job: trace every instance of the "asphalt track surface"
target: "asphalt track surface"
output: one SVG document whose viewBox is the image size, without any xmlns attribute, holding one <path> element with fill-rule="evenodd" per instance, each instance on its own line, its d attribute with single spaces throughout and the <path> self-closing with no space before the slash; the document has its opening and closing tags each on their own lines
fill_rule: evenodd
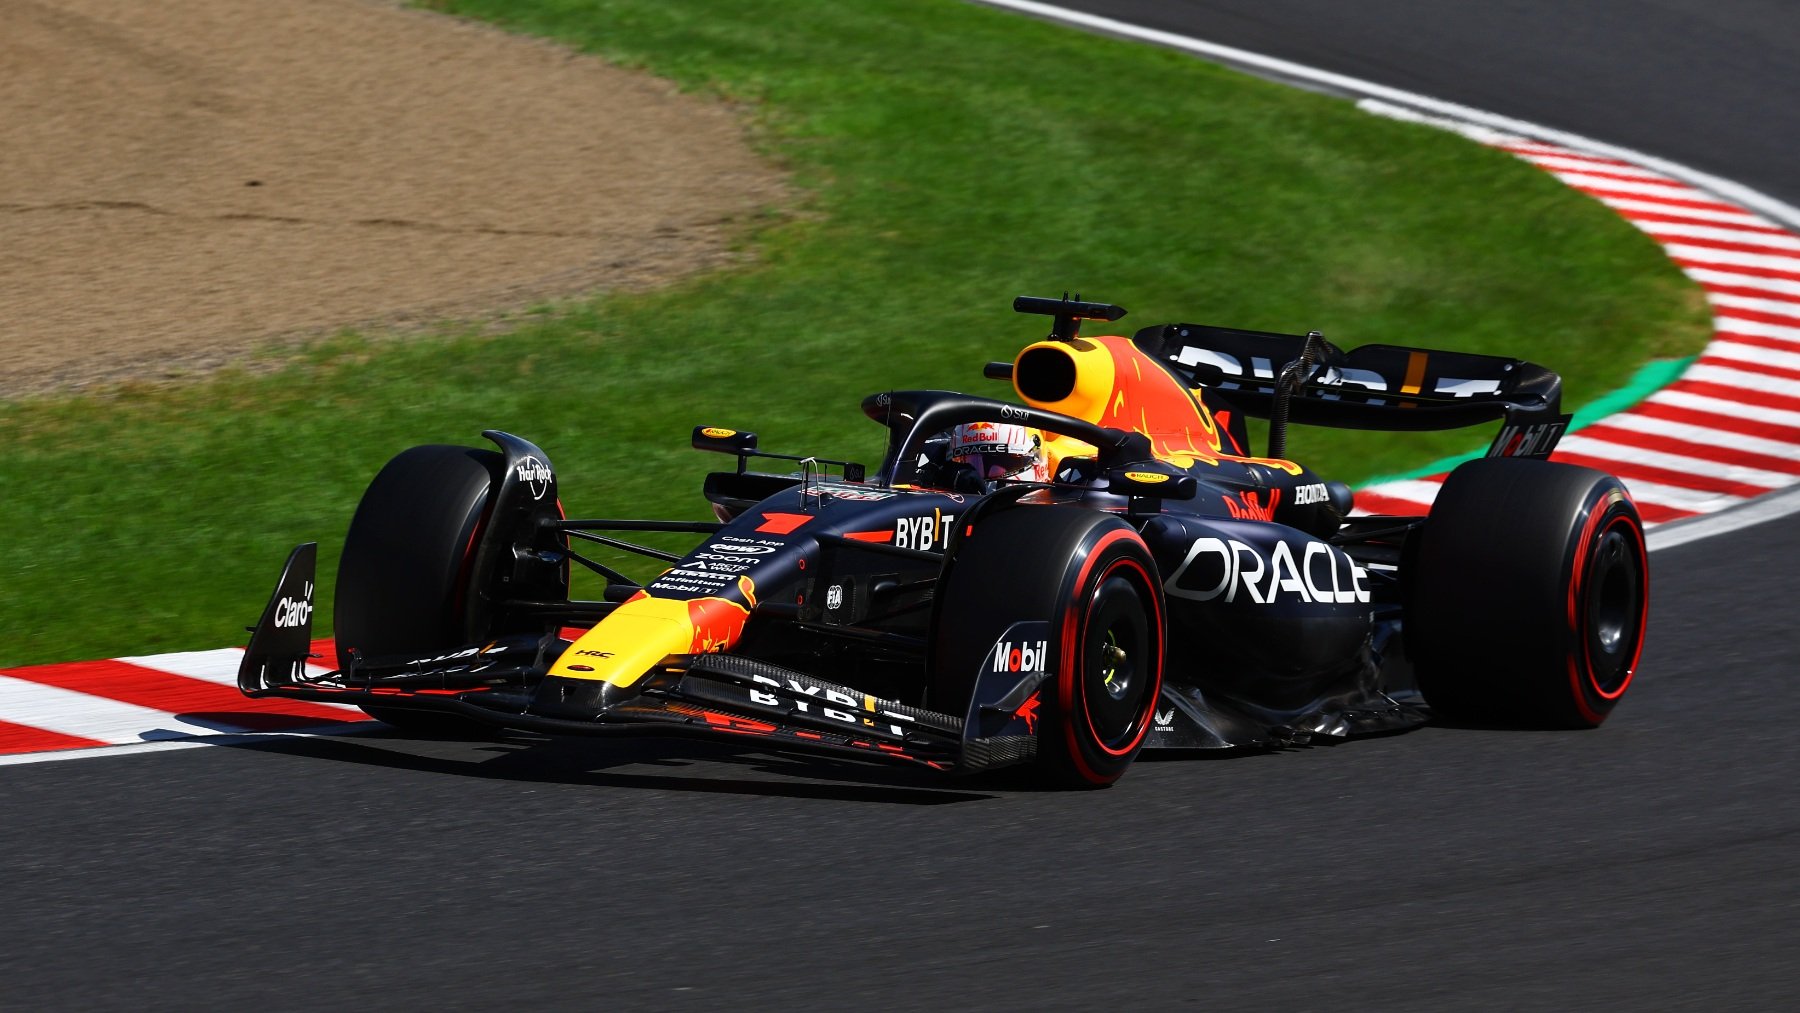
<svg viewBox="0 0 1800 1013">
<path fill-rule="evenodd" d="M 691 743 L 434 742 L 380 735 L 286 741 L 12 767 L 0 775 L 0 1006 L 8 1009 L 432 1007 L 627 1008 L 1246 1008 L 1790 1009 L 1800 910 L 1796 857 L 1800 641 L 1794 630 L 1800 521 L 1787 519 L 1655 553 L 1652 628 L 1638 683 L 1611 723 L 1592 734 L 1436 727 L 1393 738 L 1224 760 L 1146 761 L 1104 793 L 1051 794 Z M 1800 204 L 1793 81 L 1800 11 L 1771 2 L 1623 2 L 1490 4 L 1245 0 L 1234 3 L 1136 3 L 1145 22 L 1538 121 L 1674 158 Z M 1086 6 L 1129 17 L 1124 2 Z"/>
</svg>

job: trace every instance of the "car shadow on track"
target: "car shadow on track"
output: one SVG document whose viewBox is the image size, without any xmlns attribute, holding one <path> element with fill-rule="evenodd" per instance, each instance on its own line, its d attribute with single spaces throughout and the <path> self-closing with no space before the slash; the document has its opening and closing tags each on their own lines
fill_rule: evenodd
<svg viewBox="0 0 1800 1013">
<path fill-rule="evenodd" d="M 993 779 L 956 778 L 924 771 L 815 757 L 765 753 L 702 740 L 654 738 L 604 741 L 507 734 L 484 740 L 431 738 L 393 731 L 373 731 L 353 736 L 289 737 L 219 742 L 221 746 L 334 762 L 484 779 L 605 787 L 936 806 L 998 798 L 986 788 L 998 786 Z M 640 769 L 648 767 L 667 768 L 667 773 Z"/>
</svg>

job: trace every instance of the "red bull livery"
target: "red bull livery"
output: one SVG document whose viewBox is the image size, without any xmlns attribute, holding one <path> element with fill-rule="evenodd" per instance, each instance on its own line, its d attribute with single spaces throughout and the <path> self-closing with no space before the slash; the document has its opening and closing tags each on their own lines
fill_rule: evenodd
<svg viewBox="0 0 1800 1013">
<path fill-rule="evenodd" d="M 1019 298 L 1014 309 L 1054 318 L 1049 336 L 983 372 L 1012 386 L 1013 401 L 931 390 L 884 390 L 861 405 L 885 435 L 878 466 L 762 452 L 753 432 L 696 426 L 692 445 L 735 459 L 703 485 L 715 519 L 667 521 L 567 517 L 550 454 L 510 433 L 485 432 L 495 449 L 432 445 L 402 451 L 376 475 L 351 521 L 336 574 L 336 671 L 308 669 L 316 548 L 296 548 L 254 632 L 238 680 L 244 693 L 352 703 L 395 726 L 449 733 L 496 726 L 552 735 L 676 734 L 724 737 L 963 774 L 1016 765 L 1045 785 L 1094 788 L 1115 782 L 1142 750 L 1264 750 L 1408 729 L 1438 716 L 1532 726 L 1595 727 L 1627 692 L 1642 648 L 1649 564 L 1637 509 L 1616 477 L 1545 460 L 1566 426 L 1556 373 L 1524 361 L 1383 344 L 1343 351 L 1322 338 L 1171 322 L 1125 336 L 1081 336 L 1081 321 L 1120 319 L 1119 307 L 1076 300 Z M 1289 424 L 1432 430 L 1499 421 L 1490 455 L 1457 468 L 1427 516 L 1352 516 L 1352 491 L 1285 457 Z M 597 557 L 596 546 L 655 560 L 655 571 L 637 580 Z M 686 533 L 692 548 L 675 553 L 632 542 L 634 532 Z M 1246 415 L 1269 420 L 1269 445 L 1259 457 L 1248 447 Z M 571 595 L 575 567 L 605 581 L 593 599 Z M 785 461 L 792 471 L 753 471 L 754 460 Z"/>
</svg>

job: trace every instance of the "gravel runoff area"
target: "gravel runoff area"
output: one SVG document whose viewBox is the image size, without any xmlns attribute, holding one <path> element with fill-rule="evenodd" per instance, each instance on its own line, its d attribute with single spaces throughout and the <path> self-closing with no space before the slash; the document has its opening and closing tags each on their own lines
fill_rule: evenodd
<svg viewBox="0 0 1800 1013">
<path fill-rule="evenodd" d="M 180 0 L 0 0 L 0 333 L 0 397 L 60 390 L 132 376 L 179 375 L 244 358 L 248 350 L 352 325 L 400 327 L 488 315 L 552 297 L 652 284 L 729 261 L 734 224 L 784 199 L 784 178 L 749 149 L 741 117 L 722 103 L 680 94 L 671 84 L 544 42 L 376 0 Z"/>
</svg>

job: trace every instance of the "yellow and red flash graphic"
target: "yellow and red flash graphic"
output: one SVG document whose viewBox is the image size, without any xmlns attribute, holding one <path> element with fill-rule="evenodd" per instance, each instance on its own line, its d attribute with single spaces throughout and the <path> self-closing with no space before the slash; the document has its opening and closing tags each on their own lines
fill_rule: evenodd
<svg viewBox="0 0 1800 1013">
<path fill-rule="evenodd" d="M 690 599 L 660 598 L 640 590 L 572 644 L 551 667 L 549 674 L 557 677 L 607 682 L 620 686 L 631 686 L 668 657 L 725 651 L 735 644 L 756 602 L 754 584 L 748 576 L 738 576 L 736 590 L 742 602 L 715 595 Z"/>
<path fill-rule="evenodd" d="M 1034 406 L 1071 415 L 1106 427 L 1134 431 L 1150 439 L 1155 457 L 1185 467 L 1198 462 L 1214 466 L 1226 459 L 1260 464 L 1298 475 L 1302 468 L 1286 460 L 1235 456 L 1225 451 L 1219 426 L 1197 396 L 1126 337 L 1100 336 L 1067 342 L 1042 342 L 1026 347 L 1019 358 L 1037 349 L 1049 349 L 1069 357 L 1077 378 L 1073 391 L 1055 403 L 1035 400 L 1018 391 L 1022 399 Z M 1073 449 L 1065 451 L 1053 444 L 1071 441 L 1046 437 L 1046 450 L 1055 456 L 1086 456 Z"/>
</svg>

